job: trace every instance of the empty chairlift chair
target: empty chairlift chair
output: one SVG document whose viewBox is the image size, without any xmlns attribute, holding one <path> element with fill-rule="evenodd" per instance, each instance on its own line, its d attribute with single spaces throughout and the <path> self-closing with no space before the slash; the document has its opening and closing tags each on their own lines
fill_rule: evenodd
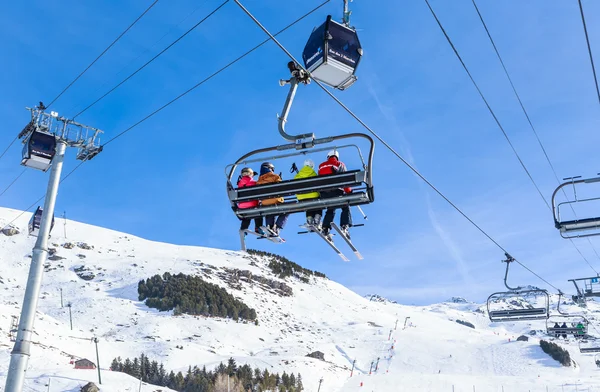
<svg viewBox="0 0 600 392">
<path fill-rule="evenodd" d="M 570 279 L 569 281 L 573 282 L 577 291 L 577 295 L 573 297 L 573 300 L 578 303 L 583 302 L 585 303 L 585 299 L 592 297 L 600 297 L 600 277 L 590 277 L 588 278 L 584 278 Z"/>
<path fill-rule="evenodd" d="M 600 353 L 600 344 L 596 338 L 588 337 L 588 338 L 580 340 L 578 346 L 579 344 L 579 347 L 580 353 Z"/>
<path fill-rule="evenodd" d="M 504 281 L 505 286 L 510 290 L 505 292 L 497 292 L 490 295 L 487 300 L 487 310 L 490 321 L 495 322 L 523 321 L 528 320 L 540 320 L 549 318 L 549 296 L 547 290 L 537 289 L 524 289 L 520 287 L 513 288 L 507 285 L 507 279 L 510 263 L 515 259 L 506 253 L 507 259 L 502 261 L 507 263 Z M 517 299 L 527 296 L 541 296 L 543 301 L 543 306 L 512 309 L 493 309 L 500 302 L 508 303 L 510 299 Z"/>
<path fill-rule="evenodd" d="M 311 74 L 313 78 L 339 90 L 343 90 L 351 86 L 357 79 L 355 73 L 363 53 L 356 30 L 346 25 L 338 23 L 329 15 L 322 25 L 313 30 L 305 47 L 302 56 L 305 67 Z"/>
<path fill-rule="evenodd" d="M 43 209 L 38 206 L 36 210 L 32 216 L 29 222 L 28 227 L 29 235 L 36 236 L 39 234 L 39 231 L 41 223 L 43 211 Z M 51 227 L 51 231 L 54 226 L 54 217 L 52 217 Z"/>
<path fill-rule="evenodd" d="M 589 205 L 594 202 L 600 202 L 600 197 L 585 197 L 578 200 L 577 193 L 577 188 L 582 186 L 600 182 L 600 177 L 581 179 L 579 175 L 578 177 L 566 178 L 567 182 L 563 183 L 557 187 L 552 196 L 552 207 L 555 223 L 555 227 L 559 230 L 562 237 L 567 239 L 577 237 L 586 237 L 600 235 L 600 214 L 591 217 L 587 216 L 576 216 L 574 208 L 577 206 Z M 573 186 L 573 200 L 569 200 L 558 203 L 556 199 L 559 191 L 563 191 L 566 186 Z M 565 218 L 561 214 L 566 206 L 573 212 L 573 216 L 569 216 L 569 218 Z"/>
</svg>

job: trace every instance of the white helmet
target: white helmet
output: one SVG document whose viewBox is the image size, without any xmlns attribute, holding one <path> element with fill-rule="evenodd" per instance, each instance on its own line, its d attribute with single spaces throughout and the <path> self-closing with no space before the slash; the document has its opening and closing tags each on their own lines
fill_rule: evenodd
<svg viewBox="0 0 600 392">
<path fill-rule="evenodd" d="M 331 150 L 329 153 L 328 151 L 327 158 L 333 157 L 331 156 L 334 156 L 339 159 L 339 154 L 337 150 Z"/>
<path fill-rule="evenodd" d="M 308 166 L 312 168 L 314 168 L 314 162 L 310 159 L 306 159 L 304 162 L 304 166 Z"/>
</svg>

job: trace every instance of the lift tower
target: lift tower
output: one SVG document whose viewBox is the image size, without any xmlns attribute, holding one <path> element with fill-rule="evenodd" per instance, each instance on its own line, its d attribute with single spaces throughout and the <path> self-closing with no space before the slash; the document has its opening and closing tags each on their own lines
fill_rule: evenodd
<svg viewBox="0 0 600 392">
<path fill-rule="evenodd" d="M 99 138 L 102 131 L 59 116 L 57 112 L 45 113 L 46 108 L 41 101 L 38 107 L 26 109 L 31 112 L 31 120 L 19 134 L 19 138 L 23 139 L 24 146 L 21 164 L 25 166 L 45 171 L 51 168 L 45 199 L 38 237 L 33 249 L 32 259 L 24 297 L 15 345 L 11 353 L 11 358 L 4 392 L 22 392 L 30 352 L 34 321 L 40 290 L 43 273 L 43 267 L 47 259 L 48 253 L 47 245 L 52 221 L 65 152 L 67 147 L 78 147 L 76 158 L 82 161 L 90 160 L 103 150 Z"/>
</svg>

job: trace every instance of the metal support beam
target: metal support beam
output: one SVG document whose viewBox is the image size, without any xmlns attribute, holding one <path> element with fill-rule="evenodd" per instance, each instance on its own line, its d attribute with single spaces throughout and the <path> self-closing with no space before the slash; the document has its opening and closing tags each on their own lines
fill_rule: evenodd
<svg viewBox="0 0 600 392">
<path fill-rule="evenodd" d="M 65 152 L 67 145 L 64 141 L 58 140 L 56 151 L 52 166 L 47 190 L 39 233 L 33 251 L 33 255 L 23 302 L 17 337 L 11 356 L 5 390 L 7 392 L 21 392 L 23 387 L 27 365 L 29 357 L 36 310 L 39 297 L 44 268 L 43 268 L 48 256 L 47 244 L 53 217 Z"/>
</svg>

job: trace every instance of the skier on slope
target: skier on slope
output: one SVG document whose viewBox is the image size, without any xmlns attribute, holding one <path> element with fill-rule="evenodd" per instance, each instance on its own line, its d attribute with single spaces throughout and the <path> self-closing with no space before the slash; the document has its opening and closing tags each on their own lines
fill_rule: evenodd
<svg viewBox="0 0 600 392">
<path fill-rule="evenodd" d="M 296 175 L 294 179 L 308 178 L 318 176 L 314 169 L 314 162 L 310 159 L 304 160 L 304 165 Z M 313 225 L 319 228 L 322 214 L 322 209 L 315 209 L 311 210 L 306 210 L 306 221 L 308 225 Z M 300 194 L 295 195 L 299 201 L 319 198 L 320 195 L 319 192 L 310 192 L 312 193 Z"/>
<path fill-rule="evenodd" d="M 237 184 L 238 188 L 240 188 L 257 185 L 257 182 L 252 178 L 258 174 L 252 168 L 246 167 L 242 169 L 240 177 Z M 259 204 L 258 200 L 247 201 L 238 203 L 238 208 L 242 209 L 251 208 L 256 208 Z M 261 228 L 262 224 L 262 217 L 254 218 L 255 226 L 255 232 L 261 235 L 265 234 Z M 250 225 L 251 219 L 245 218 L 247 219 L 242 219 L 240 230 L 244 231 L 248 229 Z"/>
<path fill-rule="evenodd" d="M 319 165 L 319 176 L 336 174 L 346 172 L 346 167 L 344 163 L 339 160 L 339 152 L 336 150 L 332 150 L 327 155 L 327 160 Z M 340 230 L 350 239 L 348 228 L 352 226 L 352 219 L 350 209 L 348 205 L 341 207 L 342 211 L 340 219 Z M 323 221 L 323 229 L 322 231 L 324 235 L 330 237 L 331 224 L 334 218 L 336 208 L 328 208 Z M 352 192 L 351 188 L 347 187 L 328 191 L 321 191 L 321 198 L 335 198 Z"/>
<path fill-rule="evenodd" d="M 256 184 L 265 184 L 281 182 L 282 180 L 280 176 L 274 173 L 274 165 L 269 162 L 265 162 L 261 165 L 260 172 L 260 176 Z M 266 226 L 278 236 L 281 229 L 283 229 L 288 219 L 288 214 L 280 214 L 278 217 L 277 214 L 274 214 L 266 216 Z M 272 198 L 261 200 L 261 205 L 265 206 L 285 203 L 283 197 L 279 197 L 277 198 Z"/>
</svg>

